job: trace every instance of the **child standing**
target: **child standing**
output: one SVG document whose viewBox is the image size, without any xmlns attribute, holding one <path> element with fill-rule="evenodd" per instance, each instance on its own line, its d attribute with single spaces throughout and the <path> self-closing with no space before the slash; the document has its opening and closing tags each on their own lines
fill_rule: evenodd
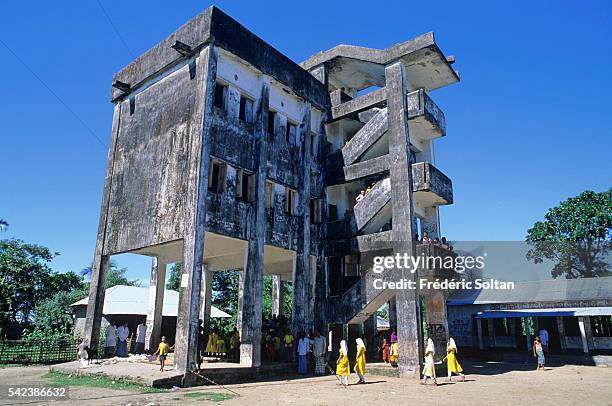
<svg viewBox="0 0 612 406">
<path fill-rule="evenodd" d="M 382 355 L 382 359 L 384 363 L 389 363 L 389 361 L 390 349 L 386 339 L 383 339 L 383 342 L 381 347 Z"/>
<path fill-rule="evenodd" d="M 391 335 L 391 344 L 389 360 L 392 367 L 396 367 L 398 366 L 399 356 L 399 345 L 397 340 L 397 336 L 396 336 Z"/>
<path fill-rule="evenodd" d="M 158 355 L 159 353 L 159 358 L 161 366 L 160 371 L 162 372 L 164 371 L 165 363 L 170 346 L 167 344 L 166 337 L 162 336 L 158 349 L 154 354 L 154 355 Z"/>
</svg>

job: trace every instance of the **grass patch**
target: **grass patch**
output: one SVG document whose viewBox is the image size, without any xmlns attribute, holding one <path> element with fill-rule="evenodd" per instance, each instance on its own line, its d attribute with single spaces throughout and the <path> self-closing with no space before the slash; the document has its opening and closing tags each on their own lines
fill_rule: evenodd
<svg viewBox="0 0 612 406">
<path fill-rule="evenodd" d="M 195 399 L 206 400 L 214 402 L 219 402 L 227 400 L 234 398 L 234 396 L 229 394 L 222 393 L 206 392 L 189 392 L 184 394 L 184 397 L 189 398 Z"/>
<path fill-rule="evenodd" d="M 110 389 L 132 391 L 142 393 L 155 393 L 164 392 L 164 389 L 155 388 L 121 380 L 117 380 L 104 376 L 84 374 L 83 375 L 69 374 L 53 371 L 49 371 L 45 376 L 53 385 L 60 386 L 85 386 Z"/>
</svg>

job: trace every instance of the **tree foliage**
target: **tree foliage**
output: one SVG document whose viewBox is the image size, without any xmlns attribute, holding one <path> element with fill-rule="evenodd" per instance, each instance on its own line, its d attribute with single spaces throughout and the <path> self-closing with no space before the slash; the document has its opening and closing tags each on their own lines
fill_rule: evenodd
<svg viewBox="0 0 612 406">
<path fill-rule="evenodd" d="M 105 284 L 105 288 L 107 289 L 111 287 L 119 285 L 136 286 L 140 286 L 140 281 L 136 279 L 134 280 L 129 280 L 126 275 L 128 271 L 127 267 L 119 268 L 115 261 L 110 261 L 108 267 Z M 81 275 L 92 275 L 92 268 L 93 267 L 89 266 L 81 271 Z"/>
<path fill-rule="evenodd" d="M 51 252 L 48 248 L 34 244 L 29 244 L 17 239 L 9 239 L 0 241 L 0 326 L 2 330 L 2 335 L 18 336 L 23 328 L 31 323 L 35 309 L 47 299 L 61 291 L 67 292 L 82 287 L 82 278 L 72 272 L 64 273 L 54 273 L 49 264 L 58 253 Z"/>
<path fill-rule="evenodd" d="M 567 278 L 594 277 L 610 275 L 612 270 L 609 261 L 612 250 L 612 188 L 606 192 L 585 191 L 576 197 L 570 198 L 547 212 L 544 221 L 538 221 L 528 230 L 526 239 L 531 246 L 526 258 L 540 264 L 547 259 L 556 262 L 551 273 L 554 278 L 563 276 Z"/>
<path fill-rule="evenodd" d="M 182 263 L 178 262 L 172 265 L 168 279 L 166 283 L 166 289 L 172 290 L 179 291 L 181 274 L 182 272 Z"/>
</svg>

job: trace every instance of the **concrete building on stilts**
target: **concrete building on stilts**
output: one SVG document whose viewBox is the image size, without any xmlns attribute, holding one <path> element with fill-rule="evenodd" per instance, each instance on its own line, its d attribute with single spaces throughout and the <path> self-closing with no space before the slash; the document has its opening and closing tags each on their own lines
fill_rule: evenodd
<svg viewBox="0 0 612 406">
<path fill-rule="evenodd" d="M 439 236 L 438 206 L 453 203 L 451 180 L 434 166 L 433 139 L 446 135 L 444 115 L 427 93 L 460 80 L 449 59 L 437 47 L 432 32 L 383 50 L 341 45 L 296 64 L 215 7 L 208 8 L 116 74 L 113 79 L 111 98 L 115 108 L 84 335 L 92 349 L 98 343 L 104 299 L 104 283 L 110 255 L 128 252 L 152 257 L 147 347 L 154 350 L 159 341 L 166 263 L 183 262 L 175 343 L 175 368 L 188 376 L 197 363 L 197 340 L 199 319 L 207 326 L 210 312 L 212 272 L 235 269 L 240 270 L 238 329 L 241 337 L 240 364 L 256 367 L 261 364 L 262 300 L 263 274 L 273 274 L 274 311 L 281 309 L 281 286 L 289 281 L 293 287 L 291 326 L 294 332 L 315 329 L 333 332 L 334 351 L 343 335 L 375 336 L 376 311 L 388 301 L 401 346 L 400 369 L 403 376 L 416 375 L 422 358 L 423 334 L 435 335 L 442 346 L 447 335 L 446 306 L 441 292 L 377 289 L 373 285 L 372 261 L 375 256 L 397 253 L 443 255 L 441 246 L 417 244 L 416 235 L 427 231 L 432 239 Z M 442 270 L 422 268 L 416 273 L 397 270 L 388 273 L 396 277 L 441 276 Z"/>
</svg>

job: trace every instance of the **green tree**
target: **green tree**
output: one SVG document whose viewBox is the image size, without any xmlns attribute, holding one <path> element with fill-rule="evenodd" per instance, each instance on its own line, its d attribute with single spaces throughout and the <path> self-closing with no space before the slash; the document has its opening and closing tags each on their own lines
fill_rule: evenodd
<svg viewBox="0 0 612 406">
<path fill-rule="evenodd" d="M 166 289 L 177 291 L 179 291 L 181 274 L 182 272 L 182 263 L 178 262 L 172 265 L 168 279 L 166 283 Z"/>
<path fill-rule="evenodd" d="M 612 188 L 606 192 L 585 191 L 576 197 L 570 198 L 547 212 L 544 221 L 538 221 L 528 230 L 526 238 L 531 247 L 526 258 L 540 264 L 547 259 L 556 262 L 550 274 L 555 278 L 564 276 L 568 279 L 572 278 L 605 276 L 611 274 L 609 259 L 612 247 Z"/>
<path fill-rule="evenodd" d="M 33 244 L 29 244 L 17 239 L 0 240 L 0 325 L 5 329 L 10 325 L 26 325 L 30 320 L 32 312 L 36 305 L 54 292 L 49 292 L 52 271 L 49 264 L 58 253 L 51 252 L 48 248 Z"/>
<path fill-rule="evenodd" d="M 140 280 L 129 280 L 126 275 L 129 270 L 125 267 L 119 269 L 115 261 L 110 261 L 108 267 L 105 285 L 106 289 L 117 285 L 140 286 Z M 92 268 L 93 267 L 89 266 L 82 270 L 80 275 L 92 275 Z"/>
<path fill-rule="evenodd" d="M 88 295 L 87 286 L 82 282 L 82 286 L 74 289 L 68 292 L 64 291 L 58 292 L 38 305 L 34 310 L 33 319 L 34 330 L 25 337 L 27 339 L 44 339 L 72 338 L 73 318 L 74 312 L 70 305 Z"/>
</svg>

